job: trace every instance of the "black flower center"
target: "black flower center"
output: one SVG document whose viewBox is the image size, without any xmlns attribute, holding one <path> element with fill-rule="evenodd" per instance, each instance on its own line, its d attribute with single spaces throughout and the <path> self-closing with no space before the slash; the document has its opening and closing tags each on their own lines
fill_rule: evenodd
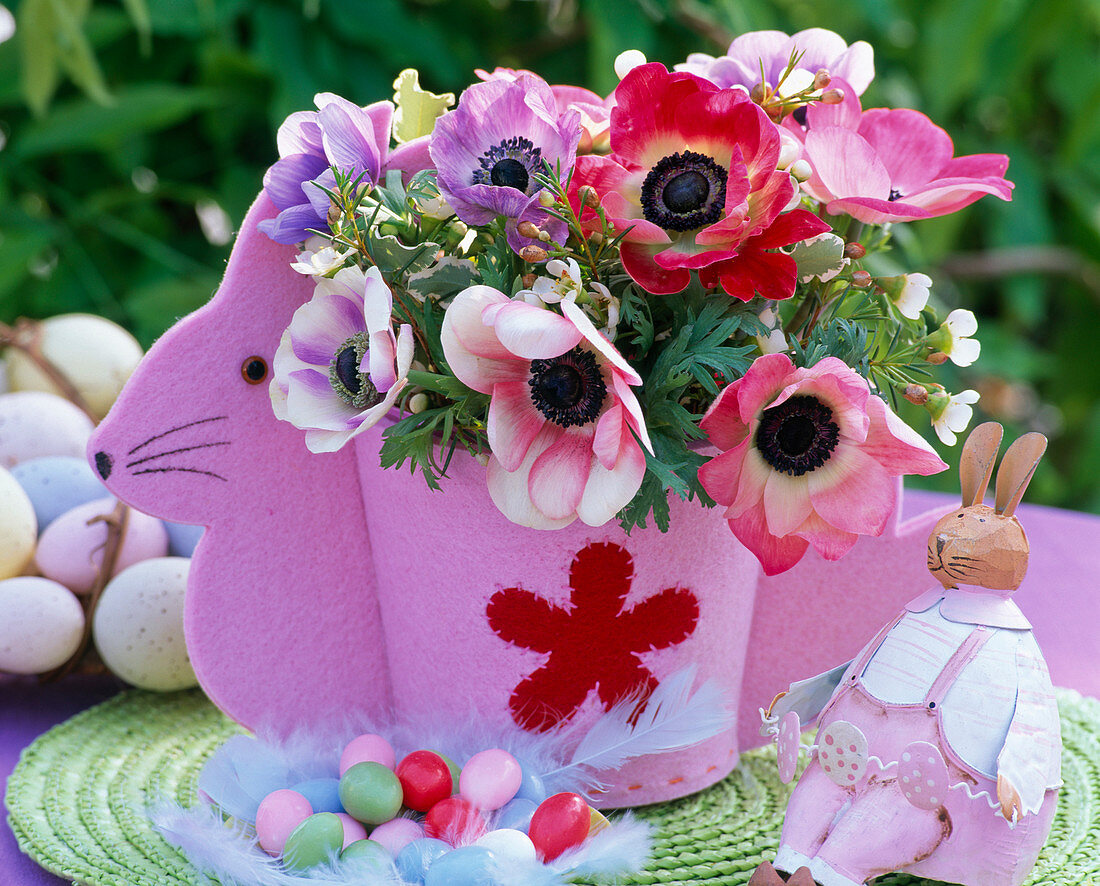
<svg viewBox="0 0 1100 886">
<path fill-rule="evenodd" d="M 514 136 L 503 141 L 487 150 L 479 159 L 479 168 L 474 170 L 472 178 L 474 184 L 486 184 L 503 187 L 510 187 L 529 195 L 539 188 L 533 178 L 534 174 L 542 170 L 542 160 L 541 149 L 537 147 L 527 138 L 520 136 Z"/>
<path fill-rule="evenodd" d="M 690 151 L 665 156 L 651 170 L 644 181 L 641 190 L 641 202 L 645 219 L 666 230 L 682 232 L 712 224 L 720 218 L 723 210 L 728 172 L 710 157 Z"/>
<path fill-rule="evenodd" d="M 808 105 L 801 105 L 792 112 L 792 116 L 799 125 L 804 128 L 808 128 Z"/>
<path fill-rule="evenodd" d="M 756 446 L 764 459 L 776 471 L 794 476 L 800 476 L 822 466 L 828 461 L 838 442 L 839 428 L 833 420 L 833 411 L 814 396 L 796 394 L 777 406 L 764 409 L 756 435 Z"/>
<path fill-rule="evenodd" d="M 379 403 L 383 398 L 371 381 L 367 373 L 360 371 L 359 367 L 368 349 L 367 333 L 363 332 L 349 338 L 334 355 L 329 367 L 329 379 L 331 387 L 343 400 L 357 409 L 366 409 Z"/>
<path fill-rule="evenodd" d="M 547 419 L 565 428 L 583 425 L 597 417 L 606 397 L 607 390 L 594 354 L 577 346 L 560 356 L 548 359 L 536 359 L 531 362 L 531 376 L 528 382 L 533 404 Z"/>
<path fill-rule="evenodd" d="M 898 200 L 903 196 L 900 191 L 895 189 L 891 189 L 888 198 L 888 202 L 894 202 Z"/>
</svg>

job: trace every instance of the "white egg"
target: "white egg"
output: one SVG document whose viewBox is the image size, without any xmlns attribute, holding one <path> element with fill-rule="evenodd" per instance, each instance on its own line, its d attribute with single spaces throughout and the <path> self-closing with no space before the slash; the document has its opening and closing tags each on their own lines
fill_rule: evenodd
<svg viewBox="0 0 1100 886">
<path fill-rule="evenodd" d="M 71 456 L 83 458 L 93 427 L 91 419 L 71 402 L 53 394 L 37 391 L 20 391 L 0 395 L 0 466 L 8 468 L 30 459 L 48 456 Z"/>
<path fill-rule="evenodd" d="M 117 675 L 133 685 L 150 690 L 171 691 L 196 685 L 197 681 L 188 657 L 184 639 L 183 624 L 184 595 L 190 563 L 188 558 L 164 557 L 144 561 L 131 566 L 113 578 L 106 587 L 97 605 L 93 620 L 93 640 L 104 662 Z"/>
<path fill-rule="evenodd" d="M 20 575 L 32 561 L 35 550 L 37 523 L 33 506 L 29 497 L 12 474 L 0 466 L 0 580 Z"/>
<path fill-rule="evenodd" d="M 42 354 L 70 380 L 98 418 L 103 418 L 144 353 L 134 336 L 120 326 L 104 318 L 88 314 L 66 314 L 47 319 L 40 324 Z M 14 391 L 44 391 L 60 393 L 51 380 L 24 353 L 11 350 L 8 357 L 8 375 L 10 388 Z"/>
<path fill-rule="evenodd" d="M 80 603 L 72 593 L 58 583 L 40 577 L 16 577 L 0 581 L 0 671 L 21 674 L 37 674 L 49 671 L 63 664 L 77 651 L 84 629 L 85 619 Z"/>
<path fill-rule="evenodd" d="M 536 858 L 536 849 L 530 837 L 521 831 L 509 828 L 501 828 L 489 832 L 478 839 L 474 844 L 485 848 L 504 859 L 516 862 L 534 862 Z"/>
</svg>

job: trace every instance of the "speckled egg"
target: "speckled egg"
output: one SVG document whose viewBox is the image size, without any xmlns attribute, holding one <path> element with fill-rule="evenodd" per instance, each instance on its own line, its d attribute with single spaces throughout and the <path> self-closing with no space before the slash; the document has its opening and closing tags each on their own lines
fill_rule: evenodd
<svg viewBox="0 0 1100 886">
<path fill-rule="evenodd" d="M 87 523 L 94 517 L 112 514 L 116 501 L 112 498 L 102 498 L 76 507 L 53 520 L 39 538 L 35 559 L 38 568 L 43 575 L 61 583 L 78 594 L 87 593 L 95 582 L 96 574 L 101 563 L 108 530 L 104 522 Z M 117 575 L 131 565 L 148 559 L 164 557 L 168 551 L 167 534 L 161 521 L 130 508 L 126 533 L 121 546 L 113 575 Z"/>
<path fill-rule="evenodd" d="M 27 494 L 34 508 L 40 532 L 57 517 L 75 507 L 109 494 L 84 457 L 51 456 L 23 461 L 12 468 L 11 472 Z"/>
<path fill-rule="evenodd" d="M 10 468 L 19 463 L 34 458 L 49 456 L 83 457 L 87 443 L 93 429 L 93 423 L 87 415 L 67 400 L 53 394 L 36 391 L 23 391 L 0 395 L 0 466 Z"/>
<path fill-rule="evenodd" d="M 35 674 L 47 672 L 61 665 L 75 653 L 80 643 L 85 622 L 84 613 L 77 598 L 67 589 L 55 582 L 40 577 L 16 577 L 0 581 L 0 671 L 21 674 Z"/>
<path fill-rule="evenodd" d="M 98 419 L 104 417 L 143 355 L 141 346 L 133 336 L 120 326 L 104 318 L 88 314 L 66 314 L 47 319 L 40 324 L 42 354 L 71 381 Z M 8 356 L 9 386 L 14 391 L 40 391 L 59 393 L 51 380 L 24 354 L 12 351 Z"/>
<path fill-rule="evenodd" d="M 93 620 L 93 638 L 103 660 L 113 672 L 131 684 L 146 689 L 167 691 L 181 689 L 196 685 L 197 681 L 188 657 L 183 635 L 183 605 L 190 559 L 162 557 L 141 562 L 127 568 L 109 582 L 100 599 Z"/>
<path fill-rule="evenodd" d="M 35 550 L 35 541 L 37 533 L 37 523 L 32 502 L 14 476 L 5 469 L 0 468 L 0 580 L 20 575 L 32 561 Z"/>
</svg>

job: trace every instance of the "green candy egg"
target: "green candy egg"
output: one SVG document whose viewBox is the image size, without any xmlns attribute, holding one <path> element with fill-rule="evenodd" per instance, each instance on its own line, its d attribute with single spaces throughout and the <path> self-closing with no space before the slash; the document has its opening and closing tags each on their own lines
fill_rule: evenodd
<svg viewBox="0 0 1100 886">
<path fill-rule="evenodd" d="M 340 779 L 339 786 L 340 801 L 349 815 L 361 822 L 373 825 L 381 824 L 394 818 L 402 806 L 403 790 L 400 782 L 393 770 L 377 762 L 360 762 L 349 768 Z"/>
<path fill-rule="evenodd" d="M 326 862 L 332 857 L 340 852 L 343 842 L 343 824 L 335 813 L 323 812 L 311 815 L 298 825 L 287 838 L 283 851 L 283 860 L 286 867 L 295 871 L 303 871 Z"/>
<path fill-rule="evenodd" d="M 345 863 L 350 862 L 358 868 L 382 874 L 387 872 L 393 867 L 393 859 L 389 852 L 381 843 L 368 839 L 362 839 L 350 843 L 340 854 L 340 862 Z"/>
</svg>

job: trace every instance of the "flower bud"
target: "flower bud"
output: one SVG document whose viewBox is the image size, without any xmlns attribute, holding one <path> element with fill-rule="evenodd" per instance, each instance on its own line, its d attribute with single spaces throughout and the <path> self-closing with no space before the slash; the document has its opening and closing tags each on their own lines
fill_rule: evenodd
<svg viewBox="0 0 1100 886">
<path fill-rule="evenodd" d="M 927 362 L 933 365 L 942 365 L 949 359 L 948 355 L 939 351 L 932 351 L 926 358 Z"/>
<path fill-rule="evenodd" d="M 837 88 L 827 89 L 822 95 L 821 100 L 824 104 L 839 104 L 843 102 L 845 97 L 844 90 Z"/>
<path fill-rule="evenodd" d="M 812 174 L 812 168 L 808 162 L 804 159 L 800 159 L 791 164 L 788 171 L 797 180 L 801 182 L 808 180 Z"/>
<path fill-rule="evenodd" d="M 464 237 L 469 230 L 468 225 L 460 220 L 451 223 L 451 230 L 460 237 Z"/>
<path fill-rule="evenodd" d="M 752 89 L 750 93 L 750 97 L 753 102 L 759 104 L 763 102 L 768 90 L 768 86 L 762 82 L 756 84 Z"/>
<path fill-rule="evenodd" d="M 914 383 L 910 383 L 906 387 L 903 394 L 904 398 L 915 405 L 922 406 L 928 402 L 929 398 L 929 393 L 926 387 L 922 385 Z"/>
<path fill-rule="evenodd" d="M 871 275 L 866 271 L 862 270 L 858 270 L 852 273 L 852 285 L 859 288 L 865 288 L 871 285 L 872 279 Z"/>
<path fill-rule="evenodd" d="M 605 237 L 599 232 L 593 232 L 588 238 L 591 243 L 595 245 L 599 245 L 603 243 Z"/>
<path fill-rule="evenodd" d="M 528 263 L 537 264 L 545 262 L 548 258 L 548 251 L 536 245 L 529 245 L 522 248 L 519 253 L 522 259 Z"/>
<path fill-rule="evenodd" d="M 538 238 L 540 242 L 547 243 L 551 242 L 552 238 L 549 232 L 542 230 L 538 233 Z"/>
<path fill-rule="evenodd" d="M 865 257 L 867 253 L 866 248 L 857 242 L 846 243 L 844 250 L 845 257 L 855 260 L 859 260 Z"/>
<path fill-rule="evenodd" d="M 536 279 L 536 275 L 532 273 L 522 275 L 521 280 L 523 284 L 524 288 L 530 289 L 533 285 Z"/>
<path fill-rule="evenodd" d="M 517 230 L 520 235 L 527 238 L 534 239 L 539 238 L 541 231 L 535 224 L 530 221 L 522 221 L 517 225 Z"/>
<path fill-rule="evenodd" d="M 950 402 L 950 396 L 943 387 L 937 385 L 934 390 L 928 390 L 928 397 L 925 403 L 923 404 L 934 421 L 941 418 Z"/>
<path fill-rule="evenodd" d="M 588 185 L 584 185 L 579 189 L 578 194 L 580 202 L 580 207 L 582 210 L 586 207 L 590 207 L 595 208 L 599 203 L 599 198 L 598 194 L 594 188 Z"/>
<path fill-rule="evenodd" d="M 539 191 L 538 200 L 541 206 L 545 208 L 551 208 L 556 202 L 556 197 L 552 192 L 546 189 Z"/>
<path fill-rule="evenodd" d="M 619 54 L 616 58 L 614 64 L 614 68 L 616 75 L 621 81 L 634 68 L 645 64 L 647 60 L 645 55 L 640 50 L 634 49 L 630 49 Z"/>
<path fill-rule="evenodd" d="M 815 75 L 813 83 L 813 90 L 821 90 L 825 89 L 830 85 L 832 78 L 830 73 L 825 69 L 819 69 Z"/>
<path fill-rule="evenodd" d="M 429 400 L 427 394 L 423 392 L 418 392 L 410 397 L 408 404 L 409 411 L 414 414 L 422 413 L 429 405 Z"/>
</svg>

